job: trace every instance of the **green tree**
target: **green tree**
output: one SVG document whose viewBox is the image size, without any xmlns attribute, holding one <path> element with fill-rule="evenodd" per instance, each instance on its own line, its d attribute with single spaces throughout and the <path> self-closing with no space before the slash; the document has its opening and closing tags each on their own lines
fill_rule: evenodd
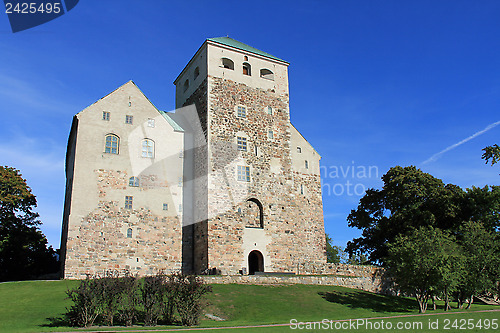
<svg viewBox="0 0 500 333">
<path fill-rule="evenodd" d="M 350 227 L 354 227 L 363 230 L 361 236 L 347 243 L 347 251 L 351 256 L 364 254 L 369 255 L 368 260 L 372 263 L 384 264 L 387 257 L 387 244 L 394 241 L 397 236 L 419 226 L 432 226 L 444 229 L 452 229 L 457 227 L 462 219 L 462 209 L 465 192 L 457 186 L 449 184 L 445 185 L 441 180 L 421 171 L 414 166 L 404 167 L 397 166 L 390 169 L 382 178 L 384 185 L 382 190 L 368 189 L 362 198 L 356 210 L 352 210 L 347 219 Z"/>
<path fill-rule="evenodd" d="M 343 263 L 347 260 L 347 256 L 342 247 L 335 245 L 333 245 L 333 239 L 327 234 L 325 234 L 326 238 L 326 246 L 327 262 L 330 263 Z"/>
<path fill-rule="evenodd" d="M 481 293 L 494 290 L 497 284 L 500 280 L 500 239 L 498 233 L 487 230 L 482 223 L 468 221 L 460 229 L 459 234 L 461 246 L 466 257 L 465 262 L 466 269 L 463 275 L 459 288 L 458 296 L 459 308 L 467 299 L 469 309 L 472 304 L 473 297 Z"/>
<path fill-rule="evenodd" d="M 32 210 L 36 207 L 36 199 L 19 172 L 13 168 L 0 166 L 0 281 L 33 279 L 43 274 L 58 272 L 58 265 L 53 248 L 47 246 L 47 240 L 38 228 L 40 224 L 37 213 Z"/>
<path fill-rule="evenodd" d="M 463 217 L 464 221 L 471 221 L 480 222 L 486 230 L 493 232 L 500 230 L 500 186 L 486 186 L 482 188 L 474 187 L 467 189 L 465 199 L 463 203 Z"/>
<path fill-rule="evenodd" d="M 497 145 L 499 144 L 494 144 L 496 145 L 488 146 L 482 149 L 484 152 L 482 156 L 482 159 L 484 159 L 487 165 L 489 163 L 491 158 L 491 165 L 493 165 L 499 162 L 500 160 L 500 146 Z"/>
<path fill-rule="evenodd" d="M 388 247 L 388 272 L 393 278 L 398 288 L 404 293 L 413 295 L 417 300 L 419 307 L 419 312 L 424 313 L 427 308 L 428 299 L 444 291 L 448 306 L 448 293 L 458 285 L 461 272 L 456 265 L 463 261 L 459 246 L 451 234 L 429 226 L 411 230 L 403 235 L 398 235 Z"/>
</svg>

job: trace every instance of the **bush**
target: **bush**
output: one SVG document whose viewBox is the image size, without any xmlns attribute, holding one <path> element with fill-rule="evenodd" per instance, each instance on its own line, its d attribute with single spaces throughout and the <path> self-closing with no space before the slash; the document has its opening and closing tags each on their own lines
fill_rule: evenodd
<svg viewBox="0 0 500 333">
<path fill-rule="evenodd" d="M 205 284 L 199 277 L 192 275 L 188 275 L 186 276 L 181 276 L 178 286 L 179 290 L 178 297 L 177 308 L 182 324 L 188 326 L 197 325 L 203 308 L 202 299 L 203 295 L 212 291 L 211 286 Z"/>
<path fill-rule="evenodd" d="M 111 326 L 115 324 L 115 318 L 119 318 L 126 326 L 132 326 L 140 309 L 143 313 L 144 326 L 156 326 L 160 320 L 171 325 L 176 322 L 175 310 L 179 315 L 182 325 L 190 326 L 198 324 L 203 306 L 202 296 L 211 291 L 211 287 L 207 285 L 199 278 L 195 276 L 179 274 L 167 275 L 160 272 L 153 276 L 145 277 L 141 284 L 139 279 L 127 272 L 121 278 L 117 272 L 108 271 L 104 276 L 89 276 L 76 288 L 66 291 L 73 304 L 66 313 L 67 320 L 74 326 L 87 327 L 99 323 L 104 323 Z"/>
</svg>

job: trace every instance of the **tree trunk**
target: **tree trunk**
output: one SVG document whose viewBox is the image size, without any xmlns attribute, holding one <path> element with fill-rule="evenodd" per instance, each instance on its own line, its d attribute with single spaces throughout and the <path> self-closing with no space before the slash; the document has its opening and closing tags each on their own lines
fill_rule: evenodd
<svg viewBox="0 0 500 333">
<path fill-rule="evenodd" d="M 466 308 L 466 309 L 470 309 L 473 302 L 473 297 L 474 297 L 472 294 L 468 300 L 468 304 Z"/>
<path fill-rule="evenodd" d="M 436 300 L 436 296 L 432 296 L 432 300 L 433 310 L 436 310 L 437 309 Z"/>
</svg>

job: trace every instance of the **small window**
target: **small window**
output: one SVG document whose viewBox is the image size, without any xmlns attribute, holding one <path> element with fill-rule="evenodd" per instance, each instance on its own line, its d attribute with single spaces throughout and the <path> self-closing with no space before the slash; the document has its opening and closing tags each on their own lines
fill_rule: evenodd
<svg viewBox="0 0 500 333">
<path fill-rule="evenodd" d="M 155 126 L 155 119 L 148 118 L 148 127 L 150 127 L 154 128 Z"/>
<path fill-rule="evenodd" d="M 149 139 L 144 139 L 142 142 L 142 157 L 150 158 L 154 158 L 154 141 L 153 141 Z"/>
<path fill-rule="evenodd" d="M 163 203 L 163 210 L 166 211 L 168 210 L 168 204 L 167 203 Z"/>
<path fill-rule="evenodd" d="M 244 56 L 244 60 L 247 61 L 248 61 L 248 56 Z"/>
<path fill-rule="evenodd" d="M 222 58 L 222 67 L 227 69 L 234 70 L 234 62 L 230 59 L 226 58 Z"/>
<path fill-rule="evenodd" d="M 244 64 L 243 62 L 243 74 L 246 75 L 251 76 L 251 66 L 250 64 L 245 62 Z"/>
<path fill-rule="evenodd" d="M 273 139 L 274 138 L 274 134 L 272 130 L 269 130 L 268 133 L 268 137 L 269 139 Z"/>
<path fill-rule="evenodd" d="M 246 118 L 246 107 L 242 106 L 238 106 L 237 109 L 237 116 L 242 118 Z"/>
<path fill-rule="evenodd" d="M 300 193 L 303 194 L 304 194 L 304 191 L 302 183 L 300 186 Z"/>
<path fill-rule="evenodd" d="M 178 186 L 181 187 L 183 186 L 183 177 L 178 177 Z"/>
<path fill-rule="evenodd" d="M 139 178 L 137 177 L 130 177 L 129 180 L 129 186 L 132 187 L 139 187 Z"/>
<path fill-rule="evenodd" d="M 302 152 L 301 147 L 297 147 L 297 153 L 301 153 Z"/>
<path fill-rule="evenodd" d="M 126 115 L 125 123 L 128 124 L 133 124 L 133 116 L 131 115 Z"/>
<path fill-rule="evenodd" d="M 261 69 L 260 72 L 260 77 L 265 79 L 274 80 L 274 73 L 271 71 L 267 69 Z"/>
<path fill-rule="evenodd" d="M 183 91 L 185 92 L 189 87 L 189 81 L 187 78 L 184 83 L 184 87 Z"/>
<path fill-rule="evenodd" d="M 268 106 L 267 109 L 267 114 L 272 115 L 273 114 L 273 110 L 271 106 Z"/>
<path fill-rule="evenodd" d="M 240 208 L 238 208 L 237 211 L 240 215 L 242 213 L 242 209 Z"/>
<path fill-rule="evenodd" d="M 200 71 L 199 67 L 196 67 L 194 71 L 194 79 L 195 81 L 198 76 L 199 76 L 200 72 Z"/>
<path fill-rule="evenodd" d="M 250 182 L 250 167 L 248 166 L 238 166 L 237 169 L 237 180 L 240 181 Z"/>
<path fill-rule="evenodd" d="M 238 151 L 247 151 L 247 138 L 243 137 L 237 137 L 237 147 Z"/>
<path fill-rule="evenodd" d="M 182 212 L 182 204 L 179 204 L 179 212 Z"/>
<path fill-rule="evenodd" d="M 131 196 L 126 196 L 125 199 L 125 209 L 132 209 L 133 203 L 133 197 Z"/>
<path fill-rule="evenodd" d="M 305 168 L 308 169 L 309 167 L 308 161 L 306 159 L 305 161 Z"/>
<path fill-rule="evenodd" d="M 105 153 L 114 154 L 118 154 L 119 152 L 119 137 L 113 134 L 108 134 L 105 138 Z"/>
<path fill-rule="evenodd" d="M 179 158 L 184 158 L 184 150 L 181 150 L 179 154 Z"/>
<path fill-rule="evenodd" d="M 103 113 L 102 120 L 109 121 L 110 119 L 110 113 L 105 111 L 103 111 Z"/>
<path fill-rule="evenodd" d="M 132 230 L 133 229 L 129 228 L 127 230 L 127 238 L 132 238 Z"/>
<path fill-rule="evenodd" d="M 256 145 L 255 144 L 254 149 L 255 156 L 258 156 L 258 146 Z"/>
</svg>

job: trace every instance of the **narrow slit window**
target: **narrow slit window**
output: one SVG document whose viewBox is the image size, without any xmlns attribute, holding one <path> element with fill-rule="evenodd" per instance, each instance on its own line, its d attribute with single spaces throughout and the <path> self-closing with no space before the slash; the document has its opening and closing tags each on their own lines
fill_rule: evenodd
<svg viewBox="0 0 500 333">
<path fill-rule="evenodd" d="M 183 91 L 186 92 L 188 90 L 189 86 L 189 81 L 187 78 L 184 83 L 184 86 Z"/>
<path fill-rule="evenodd" d="M 198 76 L 199 76 L 200 72 L 200 71 L 199 67 L 196 67 L 194 71 L 194 79 L 195 81 Z"/>
<path fill-rule="evenodd" d="M 271 106 L 268 106 L 267 108 L 267 112 L 270 116 L 271 115 L 273 114 L 273 110 Z"/>
<path fill-rule="evenodd" d="M 128 229 L 127 230 L 127 238 L 132 238 L 132 232 L 133 232 L 131 228 L 130 228 Z"/>
<path fill-rule="evenodd" d="M 268 133 L 268 137 L 269 139 L 273 139 L 274 138 L 274 134 L 272 130 L 269 130 Z"/>
<path fill-rule="evenodd" d="M 305 160 L 305 168 L 308 169 L 309 168 L 309 164 L 307 160 Z"/>
</svg>

